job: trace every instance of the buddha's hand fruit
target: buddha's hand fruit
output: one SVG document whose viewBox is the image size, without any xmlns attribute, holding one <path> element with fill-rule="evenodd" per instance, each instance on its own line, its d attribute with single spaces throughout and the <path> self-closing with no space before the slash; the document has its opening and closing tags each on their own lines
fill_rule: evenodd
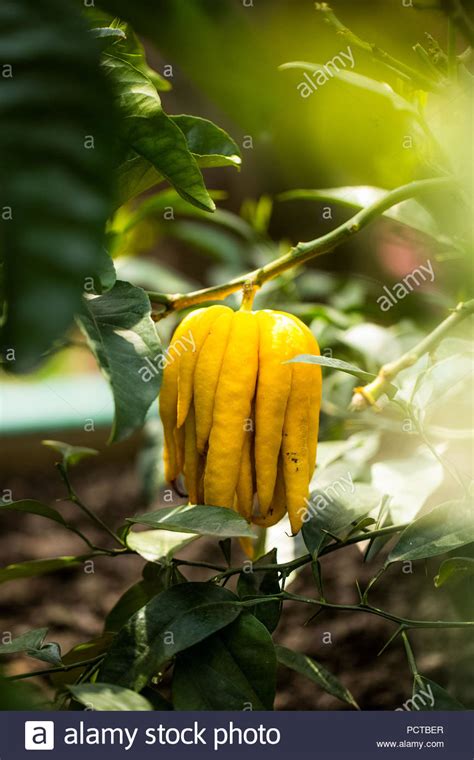
<svg viewBox="0 0 474 760">
<path fill-rule="evenodd" d="M 219 305 L 198 309 L 186 316 L 175 331 L 169 349 L 160 398 L 160 410 L 165 436 L 165 476 L 172 483 L 183 472 L 190 502 L 234 508 L 250 522 L 263 526 L 275 524 L 287 511 L 293 533 L 300 529 L 306 512 L 308 491 L 315 464 L 321 396 L 321 368 L 315 364 L 286 363 L 299 354 L 319 354 L 319 347 L 310 330 L 297 318 L 287 313 L 269 310 L 233 312 L 229 307 Z"/>
</svg>

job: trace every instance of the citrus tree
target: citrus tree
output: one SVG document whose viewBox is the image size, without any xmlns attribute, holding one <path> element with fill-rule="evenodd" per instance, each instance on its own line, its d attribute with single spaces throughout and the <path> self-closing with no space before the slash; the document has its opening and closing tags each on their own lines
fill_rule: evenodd
<svg viewBox="0 0 474 760">
<path fill-rule="evenodd" d="M 389 621 L 394 629 L 383 650 L 402 639 L 413 678 L 413 699 L 431 689 L 433 709 L 463 709 L 457 697 L 419 672 L 411 637 L 413 630 L 473 629 L 472 589 L 474 532 L 471 476 L 457 448 L 470 446 L 472 348 L 468 333 L 474 302 L 469 291 L 471 191 L 464 132 L 472 89 L 469 50 L 459 54 L 456 39 L 473 44 L 474 27 L 460 5 L 450 14 L 447 50 L 433 40 L 416 48 L 420 65 L 409 66 L 346 27 L 325 2 L 315 8 L 348 48 L 377 60 L 378 79 L 319 62 L 282 62 L 282 68 L 306 73 L 305 83 L 332 77 L 344 87 L 380 98 L 390 113 L 402 113 L 418 143 L 415 179 L 400 186 L 288 190 L 276 202 L 318 202 L 345 210 L 348 218 L 319 237 L 290 246 L 269 236 L 272 200 L 247 201 L 240 216 L 215 206 L 223 195 L 208 189 L 201 169 L 241 166 L 241 151 L 233 138 L 209 119 L 165 111 L 170 80 L 150 67 L 135 31 L 159 39 L 157 14 L 144 2 L 103 1 L 103 11 L 52 0 L 11 0 L 0 7 L 5 66 L 0 82 L 2 250 L 2 347 L 5 373 L 29 373 L 79 331 L 109 383 L 116 408 L 110 446 L 140 429 L 161 390 L 161 427 L 155 420 L 150 479 L 164 490 L 164 507 L 129 516 L 124 524 L 107 524 L 82 500 L 73 465 L 97 451 L 45 440 L 58 453 L 57 471 L 68 499 L 103 533 L 101 544 L 63 517 L 61 506 L 3 497 L 1 511 L 33 514 L 76 534 L 79 553 L 13 564 L 0 569 L 0 583 L 53 573 L 107 556 L 114 562 L 131 553 L 143 558 L 143 575 L 129 586 L 106 617 L 102 635 L 63 654 L 42 627 L 1 643 L 0 656 L 25 653 L 46 667 L 14 677 L 8 688 L 10 706 L 45 705 L 41 698 L 15 681 L 41 675 L 54 688 L 54 708 L 151 710 L 186 709 L 273 709 L 277 665 L 295 670 L 350 707 L 358 708 L 355 696 L 318 661 L 278 644 L 279 619 L 287 601 L 307 606 L 309 618 L 329 609 Z M 332 254 L 366 227 L 386 224 L 388 220 L 425 237 L 430 254 L 427 264 L 378 294 L 380 325 L 366 314 L 370 284 L 346 282 L 304 267 L 318 256 Z M 423 619 L 408 604 L 405 614 L 372 604 L 371 592 L 396 562 L 405 566 L 434 557 L 440 562 L 431 586 L 451 590 L 436 619 Z M 166 227 L 168 236 L 212 252 L 229 251 L 217 281 L 195 290 L 140 256 Z M 383 314 L 416 289 L 422 274 L 434 274 L 430 259 L 461 271 L 460 283 L 435 305 L 440 318 L 423 329 Z M 363 588 L 351 578 L 358 599 L 349 605 L 331 601 L 324 592 L 324 557 L 359 544 L 361 561 L 373 568 L 373 579 Z M 297 572 L 311 567 L 315 592 L 307 597 L 291 591 Z M 208 562 L 205 537 L 220 544 L 222 562 Z M 202 558 L 194 561 L 181 556 L 190 541 L 203 544 Z M 438 504 L 429 499 L 442 484 L 450 496 Z M 461 115 L 455 125 L 445 124 L 449 107 Z M 196 582 L 192 569 L 206 570 L 208 580 Z M 385 443 L 396 440 L 396 456 Z"/>
</svg>

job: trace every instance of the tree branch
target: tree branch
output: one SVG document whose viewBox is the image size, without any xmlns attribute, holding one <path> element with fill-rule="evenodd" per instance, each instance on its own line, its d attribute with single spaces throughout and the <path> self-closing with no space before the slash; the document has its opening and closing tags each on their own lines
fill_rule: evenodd
<svg viewBox="0 0 474 760">
<path fill-rule="evenodd" d="M 334 28 L 337 34 L 343 36 L 349 43 L 370 54 L 374 59 L 379 61 L 384 65 L 399 75 L 405 80 L 411 81 L 414 86 L 430 91 L 439 91 L 440 87 L 438 81 L 427 76 L 397 59 L 373 43 L 363 40 L 343 24 L 336 16 L 327 2 L 319 3 L 315 3 L 316 10 L 323 14 L 325 22 Z"/>
<path fill-rule="evenodd" d="M 348 220 L 327 234 L 308 242 L 300 242 L 285 254 L 260 268 L 233 279 L 227 283 L 197 290 L 186 294 L 165 294 L 147 290 L 151 302 L 163 306 L 157 313 L 160 319 L 174 311 L 178 311 L 208 301 L 224 299 L 231 294 L 243 288 L 252 289 L 260 288 L 264 283 L 276 277 L 289 269 L 303 264 L 316 257 L 329 252 L 372 222 L 393 206 L 408 199 L 430 191 L 437 190 L 453 183 L 453 177 L 438 177 L 429 179 L 416 181 L 387 192 L 385 196 L 376 202 L 362 209 Z"/>
<path fill-rule="evenodd" d="M 396 360 L 382 366 L 376 378 L 365 386 L 355 388 L 351 406 L 352 410 L 359 411 L 370 406 L 377 408 L 376 403 L 377 399 L 388 391 L 392 381 L 400 372 L 414 365 L 423 355 L 432 351 L 439 344 L 446 334 L 466 318 L 474 313 L 474 299 L 463 303 L 459 303 L 449 316 L 415 346 Z"/>
</svg>

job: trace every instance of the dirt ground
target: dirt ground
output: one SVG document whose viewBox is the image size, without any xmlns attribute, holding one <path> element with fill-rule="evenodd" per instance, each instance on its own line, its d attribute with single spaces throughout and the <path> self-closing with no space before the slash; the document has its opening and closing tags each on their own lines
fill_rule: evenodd
<svg viewBox="0 0 474 760">
<path fill-rule="evenodd" d="M 362 709 L 396 709 L 411 696 L 411 678 L 401 641 L 397 640 L 378 658 L 378 653 L 395 629 L 393 624 L 365 613 L 325 610 L 313 621 L 305 625 L 314 610 L 301 604 L 288 603 L 274 637 L 279 643 L 312 656 L 338 677 L 352 692 Z M 49 640 L 58 641 L 64 653 L 73 646 L 100 634 L 105 616 L 125 589 L 139 579 L 144 561 L 137 557 L 96 558 L 93 573 L 85 573 L 81 567 L 34 579 L 17 580 L 0 585 L 0 632 L 10 631 L 14 637 L 31 628 L 49 627 Z M 465 705 L 473 708 L 472 666 L 474 650 L 472 632 L 423 630 L 410 635 L 420 672 L 440 684 Z M 400 564 L 389 570 L 371 595 L 371 603 L 404 616 L 421 619 L 454 618 L 458 615 L 444 589 L 435 591 L 432 581 L 440 562 L 415 563 L 412 573 L 403 572 Z M 118 527 L 127 516 L 144 511 L 135 464 L 131 458 L 128 463 L 84 463 L 75 469 L 73 479 L 83 500 L 108 522 Z M 0 557 L 2 566 L 22 560 L 80 553 L 85 549 L 80 539 L 51 522 L 38 517 L 10 513 L 1 516 Z M 357 603 L 355 579 L 364 587 L 383 561 L 383 554 L 370 566 L 364 564 L 358 547 L 349 547 L 322 559 L 326 599 L 339 603 Z M 301 676 L 280 667 L 275 709 L 298 710 L 350 709 Z M 35 498 L 51 504 L 64 496 L 64 487 L 51 467 L 25 475 L 3 478 L 2 486 L 12 491 L 14 499 Z M 216 542 L 208 541 L 188 548 L 179 556 L 222 563 L 222 556 Z M 107 543 L 73 505 L 63 502 L 62 513 L 102 545 Z M 294 593 L 317 596 L 311 572 L 306 568 L 290 588 Z M 5 672 L 11 674 L 33 669 L 37 663 L 24 657 L 7 658 Z M 207 571 L 181 568 L 190 580 L 204 579 Z"/>
</svg>

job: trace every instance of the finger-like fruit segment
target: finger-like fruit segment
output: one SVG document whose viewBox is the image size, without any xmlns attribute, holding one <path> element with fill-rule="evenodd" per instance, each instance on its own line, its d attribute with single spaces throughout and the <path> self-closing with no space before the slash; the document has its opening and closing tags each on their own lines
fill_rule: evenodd
<svg viewBox="0 0 474 760">
<path fill-rule="evenodd" d="M 240 514 L 246 519 L 250 521 L 252 514 L 253 508 L 254 488 L 252 466 L 252 433 L 249 429 L 245 434 L 241 457 L 239 475 L 236 489 L 237 503 L 237 508 Z"/>
<path fill-rule="evenodd" d="M 200 309 L 191 314 L 187 315 L 177 327 L 167 351 L 167 364 L 164 372 L 159 399 L 159 408 L 164 430 L 165 443 L 164 447 L 165 475 L 167 481 L 172 482 L 176 479 L 180 471 L 177 456 L 174 432 L 177 420 L 178 381 L 179 361 L 181 355 L 180 348 L 181 340 L 196 319 L 200 319 L 198 314 L 204 310 Z"/>
<path fill-rule="evenodd" d="M 253 522 L 258 525 L 264 527 L 271 527 L 280 521 L 287 511 L 282 458 L 280 454 L 278 464 L 277 475 L 275 485 L 274 493 L 272 497 L 271 505 L 265 515 L 253 516 Z"/>
<path fill-rule="evenodd" d="M 250 418 L 252 401 L 255 389 L 258 367 L 258 325 L 255 312 L 239 311 L 233 315 L 229 338 L 216 391 L 204 480 L 205 504 L 232 507 L 239 474 L 242 447 L 244 440 L 246 426 Z"/>
<path fill-rule="evenodd" d="M 319 427 L 319 412 L 321 404 L 322 386 L 322 374 L 321 367 L 317 365 L 305 365 L 311 368 L 310 395 L 309 434 L 308 435 L 308 456 L 309 478 L 311 480 L 315 467 L 317 446 Z M 307 337 L 307 347 L 304 353 L 320 356 L 320 351 L 319 346 L 311 330 L 303 323 L 291 314 L 291 317 L 303 331 Z"/>
<path fill-rule="evenodd" d="M 215 394 L 227 345 L 233 314 L 232 309 L 228 309 L 211 324 L 210 331 L 201 349 L 196 365 L 194 379 L 194 401 L 196 413 L 196 434 L 198 451 L 203 454 L 208 441 L 212 423 Z"/>
<path fill-rule="evenodd" d="M 311 378 L 306 364 L 292 364 L 292 384 L 283 427 L 282 450 L 284 476 L 288 514 L 293 534 L 297 533 L 301 527 L 306 509 L 306 501 L 309 483 L 308 448 L 310 400 L 309 382 Z"/>
<path fill-rule="evenodd" d="M 275 485 L 278 460 L 282 437 L 282 432 L 287 402 L 291 386 L 291 365 L 283 363 L 295 355 L 293 338 L 296 332 L 300 339 L 300 334 L 296 329 L 294 323 L 285 315 L 261 310 L 258 314 L 259 330 L 259 362 L 255 417 L 256 421 L 255 452 L 257 490 L 261 516 L 266 515 L 271 503 Z"/>
<path fill-rule="evenodd" d="M 182 335 L 180 339 L 180 347 L 181 353 L 178 368 L 177 427 L 181 427 L 185 422 L 193 397 L 193 388 L 195 368 L 202 346 L 208 335 L 213 322 L 225 312 L 229 311 L 228 307 L 217 305 L 199 310 L 199 318 L 192 320 L 187 333 Z"/>
<path fill-rule="evenodd" d="M 194 407 L 192 404 L 186 419 L 184 428 L 185 434 L 185 449 L 184 472 L 186 487 L 190 504 L 199 504 L 199 499 L 198 491 L 200 472 L 200 456 L 197 450 L 196 443 L 195 420 Z"/>
</svg>

